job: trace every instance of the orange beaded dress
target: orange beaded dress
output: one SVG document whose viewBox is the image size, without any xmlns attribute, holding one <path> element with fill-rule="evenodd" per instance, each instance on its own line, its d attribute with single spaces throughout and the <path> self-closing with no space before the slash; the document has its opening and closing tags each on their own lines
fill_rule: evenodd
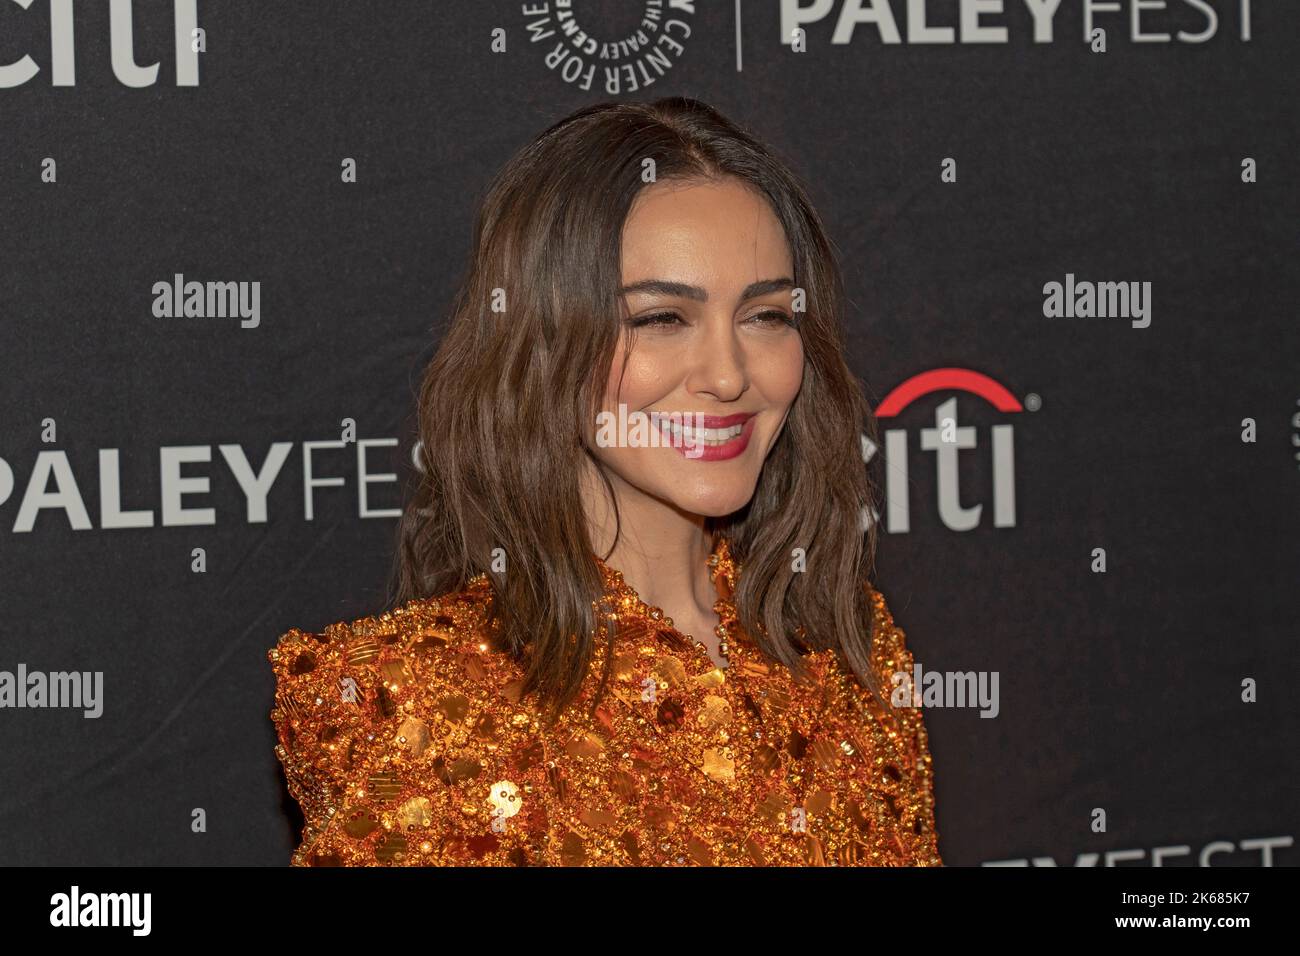
<svg viewBox="0 0 1300 956">
<path fill-rule="evenodd" d="M 531 698 L 520 701 L 521 665 L 489 649 L 481 628 L 491 591 L 483 574 L 459 593 L 414 601 L 392 612 L 331 625 L 316 635 L 291 628 L 269 653 L 277 684 L 272 717 L 290 794 L 300 803 L 306 822 L 292 865 L 831 866 L 942 866 L 937 847 L 931 758 L 920 709 L 883 707 L 827 649 L 806 655 L 815 684 L 796 684 L 789 669 L 770 659 L 740 629 L 730 600 L 740 570 L 721 537 L 709 561 L 717 590 L 725 669 L 641 599 L 618 572 L 599 561 L 608 601 L 618 619 L 610 684 L 594 715 L 588 716 L 603 664 L 603 650 L 596 653 L 580 697 L 553 726 L 543 722 Z M 870 592 L 877 630 L 871 658 L 887 695 L 896 671 L 912 672 L 912 658 L 880 592 Z"/>
</svg>

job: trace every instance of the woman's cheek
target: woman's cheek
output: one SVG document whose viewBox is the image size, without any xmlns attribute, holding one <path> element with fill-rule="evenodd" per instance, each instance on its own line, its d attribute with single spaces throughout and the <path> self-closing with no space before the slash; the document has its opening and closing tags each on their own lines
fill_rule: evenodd
<svg viewBox="0 0 1300 956">
<path fill-rule="evenodd" d="M 612 370 L 607 389 L 607 400 L 611 408 L 616 408 L 620 401 L 628 405 L 629 410 L 641 408 L 649 404 L 671 389 L 669 375 L 674 363 L 655 351 L 640 345 L 628 361 L 624 370 L 621 354 Z"/>
<path fill-rule="evenodd" d="M 756 367 L 762 378 L 761 391 L 774 403 L 792 403 L 802 383 L 804 368 L 804 354 L 801 340 L 796 332 L 785 341 L 765 351 Z"/>
</svg>

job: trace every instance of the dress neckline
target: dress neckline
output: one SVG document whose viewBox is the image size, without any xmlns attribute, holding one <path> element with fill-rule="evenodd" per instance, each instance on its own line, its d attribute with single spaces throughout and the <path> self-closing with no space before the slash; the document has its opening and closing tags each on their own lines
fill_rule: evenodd
<svg viewBox="0 0 1300 956">
<path fill-rule="evenodd" d="M 726 675 L 732 673 L 738 663 L 739 649 L 746 638 L 738 625 L 735 607 L 732 599 L 738 570 L 730 554 L 729 544 L 725 536 L 718 534 L 707 562 L 718 599 L 712 608 L 720 620 L 714 631 L 720 642 L 720 651 L 727 664 L 724 668 L 714 660 L 703 643 L 678 629 L 661 608 L 646 603 L 619 570 L 610 566 L 598 556 L 594 556 L 605 580 L 605 599 L 615 618 L 637 620 L 653 633 L 669 636 L 689 648 L 711 667 Z"/>
</svg>

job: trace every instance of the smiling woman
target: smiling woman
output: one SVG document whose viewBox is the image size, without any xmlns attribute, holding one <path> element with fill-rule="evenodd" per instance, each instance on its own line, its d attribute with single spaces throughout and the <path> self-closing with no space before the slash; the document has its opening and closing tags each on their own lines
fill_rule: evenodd
<svg viewBox="0 0 1300 956">
<path fill-rule="evenodd" d="M 270 654 L 277 681 L 274 719 L 289 787 L 307 818 L 295 865 L 939 865 L 930 752 L 919 710 L 891 706 L 881 691 L 914 662 L 871 575 L 877 532 L 858 518 L 878 497 L 860 462 L 860 437 L 876 430 L 839 343 L 842 294 L 834 255 L 811 203 L 793 175 L 755 139 L 697 100 L 593 105 L 551 127 L 506 164 L 487 195 L 476 228 L 470 269 L 419 394 L 422 474 L 400 523 L 392 610 L 311 633 L 292 628 Z M 602 421 L 629 410 L 654 422 L 669 440 L 649 443 L 602 439 Z"/>
<path fill-rule="evenodd" d="M 752 185 L 731 176 L 717 175 L 703 179 L 670 178 L 647 187 L 636 196 L 622 235 L 621 361 L 611 364 L 605 397 L 645 411 L 710 416 L 717 427 L 743 429 L 698 457 L 717 466 L 702 470 L 678 454 L 647 455 L 640 449 L 598 448 L 596 457 L 618 484 L 619 503 L 631 511 L 629 525 L 660 524 L 652 515 L 666 504 L 681 516 L 726 516 L 736 512 L 752 499 L 760 472 L 781 432 L 803 379 L 804 352 L 793 309 L 794 261 L 783 228 L 763 196 Z M 673 520 L 686 542 L 699 536 L 692 517 Z M 588 506 L 601 507 L 590 484 L 598 469 L 586 468 Z M 712 625 L 695 632 L 712 644 Z M 706 617 L 712 602 L 704 602 L 697 617 Z M 680 602 L 690 607 L 689 596 L 683 593 Z"/>
</svg>

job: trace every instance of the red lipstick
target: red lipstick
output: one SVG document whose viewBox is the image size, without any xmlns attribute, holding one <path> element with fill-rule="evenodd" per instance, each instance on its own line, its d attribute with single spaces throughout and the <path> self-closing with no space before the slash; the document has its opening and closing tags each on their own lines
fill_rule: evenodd
<svg viewBox="0 0 1300 956">
<path fill-rule="evenodd" d="M 728 460 L 737 457 L 745 451 L 753 432 L 757 413 L 737 413 L 725 416 L 679 413 L 679 420 L 686 430 L 675 438 L 667 423 L 667 417 L 661 414 L 658 423 L 661 433 L 669 440 L 668 444 L 680 455 L 689 460 L 712 462 Z M 737 425 L 743 426 L 739 434 L 722 443 L 707 444 L 693 440 L 693 430 L 697 427 L 712 429 L 732 428 Z"/>
</svg>

